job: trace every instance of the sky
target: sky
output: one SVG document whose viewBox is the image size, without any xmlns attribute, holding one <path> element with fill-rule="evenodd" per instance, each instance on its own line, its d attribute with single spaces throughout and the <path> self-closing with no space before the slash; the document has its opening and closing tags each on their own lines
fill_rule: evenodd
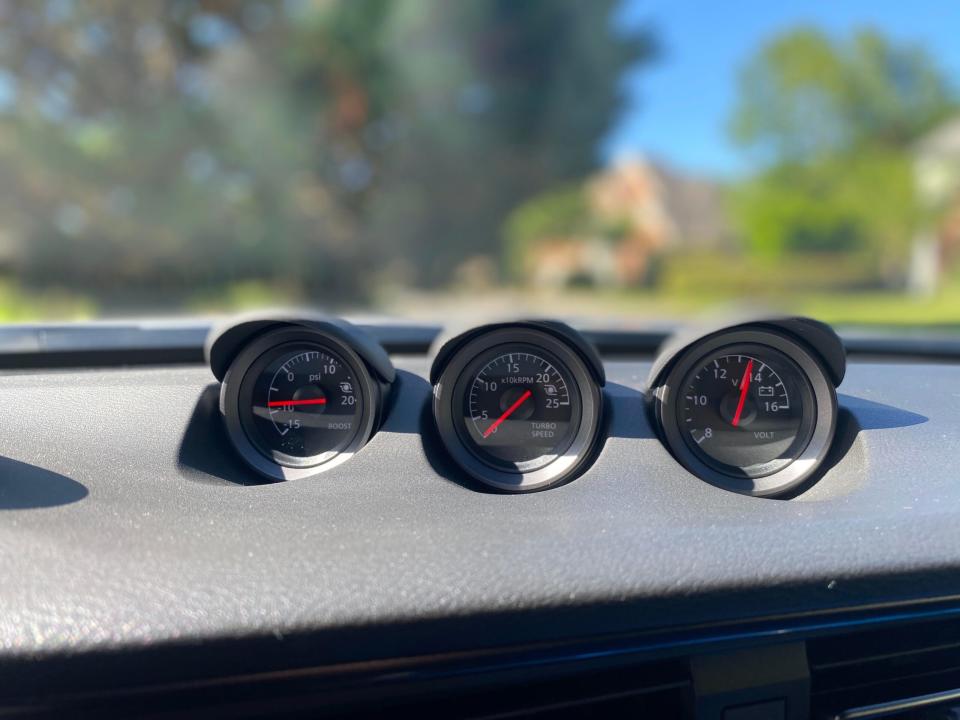
<svg viewBox="0 0 960 720">
<path fill-rule="evenodd" d="M 625 0 L 613 21 L 619 28 L 648 27 L 654 32 L 661 51 L 658 59 L 623 79 L 628 100 L 626 110 L 606 141 L 602 150 L 607 159 L 639 154 L 655 158 L 687 172 L 721 178 L 739 177 L 751 171 L 748 160 L 728 139 L 727 128 L 736 100 L 736 73 L 770 37 L 798 25 L 813 25 L 841 38 L 862 27 L 873 27 L 896 41 L 922 44 L 956 86 L 960 86 L 960 4 L 955 0 L 816 0 L 803 3 L 784 0 L 732 0 L 723 3 L 704 0 Z"/>
</svg>

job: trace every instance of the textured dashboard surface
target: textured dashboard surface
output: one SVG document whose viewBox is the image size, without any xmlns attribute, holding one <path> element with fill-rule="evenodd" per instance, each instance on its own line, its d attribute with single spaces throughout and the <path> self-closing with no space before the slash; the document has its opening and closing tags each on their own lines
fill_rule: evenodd
<svg viewBox="0 0 960 720">
<path fill-rule="evenodd" d="M 0 660 L 222 638 L 311 636 L 314 650 L 330 661 L 360 659 L 373 652 L 361 642 L 340 642 L 340 631 L 377 638 L 378 654 L 399 655 L 610 633 L 960 593 L 960 366 L 852 364 L 840 391 L 846 454 L 813 488 L 788 502 L 756 499 L 723 492 L 692 477 L 673 460 L 653 434 L 640 395 L 648 363 L 607 362 L 608 437 L 590 471 L 564 487 L 518 497 L 483 492 L 453 472 L 429 431 L 427 361 L 400 358 L 396 400 L 383 429 L 350 461 L 312 480 L 262 485 L 233 458 L 216 416 L 217 386 L 206 368 L 125 370 L 3 375 L 0 393 Z"/>
</svg>

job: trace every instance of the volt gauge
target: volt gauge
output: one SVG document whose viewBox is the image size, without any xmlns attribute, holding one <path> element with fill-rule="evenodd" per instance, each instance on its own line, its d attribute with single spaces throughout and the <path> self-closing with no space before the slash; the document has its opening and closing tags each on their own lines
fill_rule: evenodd
<svg viewBox="0 0 960 720">
<path fill-rule="evenodd" d="M 817 416 L 817 406 L 811 380 L 792 359 L 770 346 L 753 343 L 725 346 L 700 358 L 681 381 L 676 393 L 676 410 L 685 443 L 703 462 L 720 471 L 755 476 L 769 475 L 795 461 L 809 442 Z"/>
<path fill-rule="evenodd" d="M 820 468 L 833 438 L 838 413 L 834 382 L 837 358 L 844 357 L 838 338 L 825 326 L 797 318 L 780 326 L 774 321 L 725 329 L 691 341 L 666 362 L 659 362 L 659 373 L 651 384 L 652 403 L 660 432 L 674 456 L 693 473 L 710 483 L 741 493 L 762 496 L 781 495 L 799 486 Z M 827 344 L 823 355 L 810 339 Z M 825 357 L 834 359 L 828 367 Z M 790 333 L 792 327 L 803 334 Z"/>
<path fill-rule="evenodd" d="M 601 410 L 602 365 L 589 345 L 571 329 L 562 324 L 541 322 L 489 326 L 474 330 L 445 344 L 434 364 L 434 415 L 441 439 L 454 460 L 473 477 L 490 486 L 511 492 L 540 489 L 566 481 L 582 468 L 596 440 Z"/>
<path fill-rule="evenodd" d="M 382 349 L 357 328 L 342 321 L 322 320 L 273 321 L 247 322 L 223 332 L 211 346 L 211 367 L 223 373 L 220 403 L 229 438 L 242 458 L 257 471 L 271 479 L 291 479 L 315 474 L 347 459 L 367 442 L 380 423 L 384 401 L 393 379 L 393 369 Z"/>
</svg>

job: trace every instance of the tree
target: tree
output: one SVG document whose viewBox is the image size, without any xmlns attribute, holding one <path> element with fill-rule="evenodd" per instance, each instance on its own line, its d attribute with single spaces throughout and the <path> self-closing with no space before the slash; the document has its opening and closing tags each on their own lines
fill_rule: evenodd
<svg viewBox="0 0 960 720">
<path fill-rule="evenodd" d="M 8 233 L 19 238 L 18 275 L 40 286 L 54 282 L 132 307 L 174 301 L 200 288 L 257 278 L 304 296 L 353 299 L 363 291 L 356 258 L 372 255 L 356 243 L 359 204 L 355 184 L 333 175 L 329 168 L 348 164 L 344 149 L 356 145 L 375 108 L 356 111 L 359 88 L 389 81 L 372 60 L 387 2 L 357 2 L 296 6 L 253 1 L 164 4 L 102 0 L 75 4 L 52 1 L 6 5 L 0 62 L 17 98 L 0 119 L 0 158 L 8 169 L 2 200 Z M 309 73 L 318 56 L 324 59 L 322 73 Z"/>
<path fill-rule="evenodd" d="M 441 0 L 354 0 L 269 3 L 256 0 L 150 3 L 104 0 L 77 3 L 49 0 L 4 5 L 0 31 L 0 86 L 15 98 L 0 109 L 0 202 L 6 233 L 18 239 L 17 273 L 36 284 L 57 283 L 97 295 L 166 300 L 229 282 L 262 279 L 307 298 L 348 300 L 366 297 L 387 274 L 418 283 L 441 284 L 462 260 L 479 253 L 499 258 L 500 224 L 514 205 L 557 182 L 580 176 L 597 162 L 597 146 L 619 110 L 618 80 L 625 68 L 648 57 L 651 45 L 646 35 L 615 35 L 609 17 L 613 1 L 543 0 L 452 3 Z"/>
<path fill-rule="evenodd" d="M 752 254 L 760 260 L 777 263 L 792 255 L 833 253 L 856 256 L 864 270 L 863 276 L 893 282 L 902 279 L 906 249 L 918 218 L 909 159 L 902 153 L 874 149 L 812 162 L 780 165 L 762 173 L 755 179 L 742 183 L 732 194 L 731 207 Z"/>
<path fill-rule="evenodd" d="M 951 90 L 940 69 L 921 47 L 896 45 L 876 32 L 867 30 L 858 32 L 848 41 L 838 41 L 815 29 L 795 29 L 771 40 L 746 66 L 739 77 L 739 97 L 731 125 L 733 137 L 742 147 L 760 154 L 760 159 L 768 163 L 804 162 L 857 149 L 865 145 L 901 149 L 949 115 L 956 105 Z"/>
<path fill-rule="evenodd" d="M 413 258 L 420 266 L 416 272 L 428 286 L 448 282 L 451 269 L 465 258 L 479 254 L 501 258 L 502 228 L 511 210 L 541 192 L 583 177 L 598 164 L 598 145 L 620 113 L 619 81 L 624 70 L 651 57 L 653 45 L 648 35 L 612 35 L 610 15 L 615 0 L 583 3 L 578 0 L 495 0 L 491 2 L 438 2 L 422 13 L 423 3 L 401 3 L 390 37 L 391 56 L 396 58 L 402 106 L 391 121 L 398 134 L 396 149 L 384 160 L 381 189 L 373 204 L 369 233 L 390 237 L 400 251 L 397 256 Z"/>
<path fill-rule="evenodd" d="M 955 106 L 949 86 L 932 60 L 921 49 L 896 45 L 871 30 L 858 33 L 849 41 L 836 41 L 815 30 L 800 29 L 774 39 L 747 65 L 740 78 L 740 97 L 731 125 L 734 138 L 762 164 L 757 176 L 741 184 L 732 192 L 731 209 L 750 250 L 759 257 L 774 261 L 796 253 L 841 253 L 857 256 L 879 282 L 898 283 L 904 280 L 909 244 L 918 216 L 912 178 L 910 147 L 913 141 L 950 113 Z"/>
</svg>

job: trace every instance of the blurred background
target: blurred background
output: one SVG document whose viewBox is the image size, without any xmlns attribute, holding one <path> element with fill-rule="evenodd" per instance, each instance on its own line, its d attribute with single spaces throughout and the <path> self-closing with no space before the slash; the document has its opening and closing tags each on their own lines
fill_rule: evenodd
<svg viewBox="0 0 960 720">
<path fill-rule="evenodd" d="M 266 305 L 299 304 L 433 320 L 510 311 L 664 324 L 715 307 L 789 308 L 843 324 L 960 325 L 960 11 L 947 3 L 861 2 L 735 3 L 551 0 L 237 0 L 3 0 L 0 4 L 0 321 L 217 313 Z"/>
</svg>

